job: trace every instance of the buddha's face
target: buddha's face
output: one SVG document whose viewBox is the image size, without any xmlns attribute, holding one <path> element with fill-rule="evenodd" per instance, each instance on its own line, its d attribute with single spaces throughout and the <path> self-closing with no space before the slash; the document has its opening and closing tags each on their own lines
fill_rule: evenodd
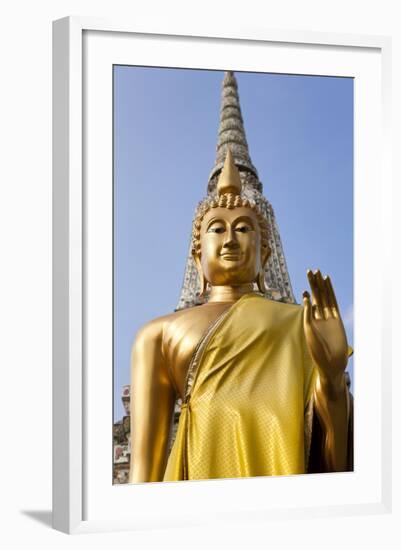
<svg viewBox="0 0 401 550">
<path fill-rule="evenodd" d="M 231 209 L 220 207 L 208 210 L 202 221 L 201 228 L 201 249 L 200 262 L 205 278 L 212 286 L 231 285 L 235 286 L 255 281 L 261 267 L 261 239 L 260 230 L 257 218 L 253 210 L 247 207 L 238 207 Z"/>
</svg>

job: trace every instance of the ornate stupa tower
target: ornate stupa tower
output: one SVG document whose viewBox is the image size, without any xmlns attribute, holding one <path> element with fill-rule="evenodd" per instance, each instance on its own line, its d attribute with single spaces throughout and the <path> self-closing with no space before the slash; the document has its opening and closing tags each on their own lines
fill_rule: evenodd
<svg viewBox="0 0 401 550">
<path fill-rule="evenodd" d="M 240 173 L 243 193 L 247 198 L 257 203 L 266 217 L 269 229 L 271 254 L 265 269 L 265 276 L 266 296 L 271 299 L 291 303 L 295 302 L 277 224 L 272 206 L 263 195 L 263 186 L 259 179 L 257 171 L 253 165 L 250 156 L 244 128 L 239 99 L 237 81 L 232 71 L 225 72 L 222 88 L 222 94 L 216 159 L 215 164 L 210 174 L 207 189 L 208 195 L 215 195 L 218 178 L 222 169 L 228 148 L 230 148 L 235 163 Z M 189 248 L 183 285 L 177 309 L 181 309 L 201 303 L 199 297 L 200 285 L 196 268 Z"/>
</svg>

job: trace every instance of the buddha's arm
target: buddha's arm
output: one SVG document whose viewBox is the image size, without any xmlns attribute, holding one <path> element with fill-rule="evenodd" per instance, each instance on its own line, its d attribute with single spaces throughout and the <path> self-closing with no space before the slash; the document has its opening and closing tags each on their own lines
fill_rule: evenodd
<svg viewBox="0 0 401 550">
<path fill-rule="evenodd" d="M 175 392 L 168 374 L 162 351 L 162 325 L 156 321 L 147 325 L 139 332 L 133 345 L 131 363 L 131 462 L 129 482 L 132 483 L 162 480 L 166 464 L 168 440 L 175 400 Z"/>
<path fill-rule="evenodd" d="M 308 349 L 318 372 L 314 398 L 314 406 L 322 431 L 322 463 L 323 471 L 347 471 L 349 408 L 349 397 L 345 374 L 348 358 L 348 345 L 344 327 L 331 281 L 327 275 L 324 279 L 318 269 L 314 274 L 309 269 L 308 277 L 312 292 L 312 303 L 309 293 L 305 291 L 303 295 L 304 307 L 304 330 Z"/>
</svg>

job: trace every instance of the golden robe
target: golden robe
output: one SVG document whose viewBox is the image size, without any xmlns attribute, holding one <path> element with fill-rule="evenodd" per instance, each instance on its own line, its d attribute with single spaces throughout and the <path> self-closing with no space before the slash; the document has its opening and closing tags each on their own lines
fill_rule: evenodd
<svg viewBox="0 0 401 550">
<path fill-rule="evenodd" d="M 205 479 L 298 474 L 306 472 L 312 426 L 311 403 L 316 376 L 316 372 L 307 349 L 303 326 L 303 306 L 272 302 L 256 294 L 247 294 L 240 299 L 213 324 L 201 341 L 195 353 L 188 371 L 186 390 L 175 441 L 167 463 L 164 480 Z"/>
</svg>

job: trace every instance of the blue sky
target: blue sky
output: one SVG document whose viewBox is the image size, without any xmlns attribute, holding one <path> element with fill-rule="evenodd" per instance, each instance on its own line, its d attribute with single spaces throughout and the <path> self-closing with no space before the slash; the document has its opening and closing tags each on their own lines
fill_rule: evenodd
<svg viewBox="0 0 401 550">
<path fill-rule="evenodd" d="M 122 417 L 121 386 L 129 383 L 131 346 L 137 330 L 149 320 L 174 310 L 179 298 L 188 250 L 193 213 L 197 203 L 205 196 L 209 175 L 215 160 L 223 72 L 217 71 L 116 66 L 114 70 L 114 407 L 115 419 Z M 239 94 L 251 159 L 264 186 L 264 194 L 273 206 L 296 299 L 301 302 L 303 289 L 307 289 L 306 269 L 318 268 L 331 276 L 351 346 L 353 341 L 353 79 L 344 78 L 236 72 Z M 353 378 L 352 359 L 348 368 Z"/>
</svg>

